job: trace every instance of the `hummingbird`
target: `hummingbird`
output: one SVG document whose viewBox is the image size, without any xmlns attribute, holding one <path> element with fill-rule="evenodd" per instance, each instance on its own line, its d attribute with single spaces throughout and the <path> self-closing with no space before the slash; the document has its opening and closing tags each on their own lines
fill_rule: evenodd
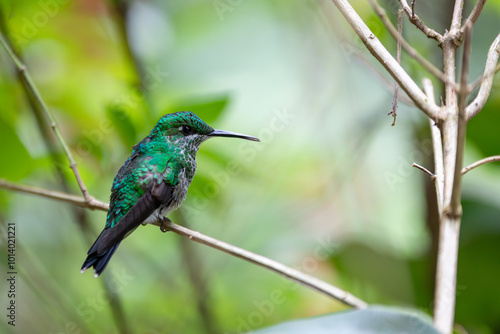
<svg viewBox="0 0 500 334">
<path fill-rule="evenodd" d="M 112 184 L 109 209 L 107 215 L 105 227 L 87 253 L 87 257 L 81 268 L 81 273 L 93 266 L 94 277 L 98 277 L 103 271 L 123 239 L 132 233 L 135 229 L 141 225 L 151 224 L 159 226 L 162 231 L 166 232 L 163 224 L 170 221 L 166 216 L 172 211 L 180 206 L 186 197 L 189 186 L 196 172 L 196 154 L 201 144 L 206 140 L 213 137 L 234 137 L 259 142 L 258 138 L 233 132 L 214 129 L 192 112 L 187 111 L 168 114 L 161 117 L 148 136 L 132 147 L 133 151 L 130 156 L 119 170 Z"/>
</svg>

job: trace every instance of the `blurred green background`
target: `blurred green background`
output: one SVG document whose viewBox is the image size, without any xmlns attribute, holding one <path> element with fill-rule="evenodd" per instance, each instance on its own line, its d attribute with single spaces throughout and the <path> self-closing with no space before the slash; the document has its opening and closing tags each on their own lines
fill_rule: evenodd
<svg viewBox="0 0 500 334">
<path fill-rule="evenodd" d="M 170 217 L 174 222 L 279 261 L 339 286 L 371 303 L 399 306 L 430 313 L 432 308 L 437 228 L 434 188 L 426 176 L 410 167 L 413 161 L 432 169 L 432 152 L 427 119 L 416 108 L 400 103 L 396 127 L 390 127 L 393 82 L 370 56 L 330 1 L 266 0 L 168 1 L 0 0 L 1 28 L 21 55 L 73 152 L 88 190 L 94 197 L 107 202 L 113 177 L 131 152 L 130 147 L 145 136 L 164 113 L 191 109 L 214 127 L 259 136 L 261 143 L 216 138 L 202 145 L 198 155 L 198 171 L 182 209 Z M 95 280 L 91 273 L 79 274 L 86 252 L 105 223 L 105 213 L 77 208 L 62 202 L 0 190 L 1 243 L 0 250 L 2 272 L 7 272 L 6 224 L 17 224 L 17 316 L 15 328 L 6 324 L 7 281 L 0 280 L 2 333 L 239 333 L 293 319 L 343 310 L 345 306 L 258 267 L 152 226 L 142 227 L 123 242 L 104 274 Z M 459 261 L 456 322 L 470 333 L 500 333 L 500 164 L 489 164 L 468 173 L 464 181 L 464 214 Z M 33 186 L 80 194 L 73 176 L 43 114 L 29 101 L 3 48 L 0 53 L 0 178 Z M 497 75 L 491 96 L 484 110 L 468 124 L 465 164 L 499 152 L 500 82 Z M 488 46 L 500 30 L 500 1 L 489 1 L 474 30 L 471 79 L 481 75 Z M 427 24 L 442 32 L 450 22 L 452 0 L 435 4 L 417 3 L 416 9 Z M 436 65 L 440 66 L 440 49 L 405 21 L 404 36 Z M 351 1 L 360 14 L 391 52 L 395 53 L 395 44 L 365 1 Z M 428 73 L 403 53 L 403 65 L 419 84 Z M 383 3 L 394 23 L 397 15 L 397 1 Z M 441 85 L 435 80 L 436 96 L 440 95 Z M 465 13 L 473 6 L 467 1 Z"/>
</svg>

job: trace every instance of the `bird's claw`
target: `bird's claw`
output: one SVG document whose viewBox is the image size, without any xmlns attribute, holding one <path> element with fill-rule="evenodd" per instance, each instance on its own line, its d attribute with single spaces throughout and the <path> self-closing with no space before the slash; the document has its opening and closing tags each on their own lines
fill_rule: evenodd
<svg viewBox="0 0 500 334">
<path fill-rule="evenodd" d="M 171 223 L 171 220 L 169 218 L 165 217 L 161 217 L 160 219 L 161 220 L 156 222 L 152 225 L 159 226 L 161 231 L 164 233 L 168 231 L 169 230 L 165 228 L 165 223 Z"/>
</svg>

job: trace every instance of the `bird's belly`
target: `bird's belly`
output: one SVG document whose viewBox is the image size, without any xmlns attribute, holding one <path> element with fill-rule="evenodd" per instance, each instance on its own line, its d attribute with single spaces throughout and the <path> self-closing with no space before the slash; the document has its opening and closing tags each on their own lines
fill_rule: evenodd
<svg viewBox="0 0 500 334">
<path fill-rule="evenodd" d="M 192 181 L 185 178 L 183 176 L 175 188 L 173 193 L 172 198 L 168 205 L 162 205 L 151 214 L 142 224 L 152 224 L 157 222 L 161 217 L 165 217 L 171 212 L 179 207 L 182 203 L 186 197 L 188 188 L 191 182 Z"/>
</svg>

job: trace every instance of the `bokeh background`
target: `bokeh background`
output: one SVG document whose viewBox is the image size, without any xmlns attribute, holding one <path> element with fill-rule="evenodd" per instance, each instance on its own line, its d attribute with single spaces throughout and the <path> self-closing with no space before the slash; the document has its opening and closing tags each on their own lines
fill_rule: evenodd
<svg viewBox="0 0 500 334">
<path fill-rule="evenodd" d="M 399 104 L 396 126 L 390 127 L 393 81 L 371 57 L 330 1 L 268 1 L 222 0 L 210 1 L 0 0 L 0 26 L 26 64 L 75 157 L 88 190 L 94 197 L 107 202 L 113 177 L 131 152 L 130 147 L 145 136 L 164 113 L 190 109 L 214 127 L 259 136 L 261 144 L 220 138 L 205 142 L 198 154 L 198 170 L 183 208 L 170 217 L 174 222 L 279 261 L 346 289 L 370 303 L 389 305 L 430 313 L 432 309 L 435 256 L 438 236 L 434 189 L 427 176 L 410 167 L 414 161 L 433 170 L 428 120 L 415 107 Z M 105 213 L 81 209 L 62 202 L 0 190 L 1 270 L 7 272 L 6 223 L 17 224 L 17 316 L 15 328 L 6 324 L 7 281 L 0 279 L 2 333 L 240 333 L 289 320 L 344 310 L 345 306 L 258 267 L 170 233 L 163 234 L 154 226 L 142 227 L 123 242 L 104 274 L 95 280 L 90 272 L 79 274 L 84 255 L 105 223 Z M 474 333 L 500 333 L 500 164 L 489 164 L 468 173 L 464 181 L 464 213 L 459 262 L 456 319 L 459 330 Z M 45 117 L 26 94 L 4 49 L 0 53 L 0 179 L 79 195 L 79 189 Z M 469 123 L 465 164 L 500 152 L 500 80 L 497 76 L 491 97 L 483 111 Z M 471 79 L 482 74 L 486 52 L 500 29 L 500 1 L 489 1 L 474 30 Z M 416 10 L 428 25 L 442 32 L 450 22 L 452 0 L 435 3 L 417 3 Z M 365 0 L 351 3 L 389 50 L 395 54 L 395 44 Z M 438 67 L 441 63 L 439 48 L 405 21 L 404 36 Z M 402 63 L 418 84 L 428 73 L 403 53 Z M 397 15 L 397 1 L 382 2 L 394 23 Z M 434 80 L 437 97 L 442 86 Z M 467 0 L 465 14 L 474 4 Z"/>
</svg>

